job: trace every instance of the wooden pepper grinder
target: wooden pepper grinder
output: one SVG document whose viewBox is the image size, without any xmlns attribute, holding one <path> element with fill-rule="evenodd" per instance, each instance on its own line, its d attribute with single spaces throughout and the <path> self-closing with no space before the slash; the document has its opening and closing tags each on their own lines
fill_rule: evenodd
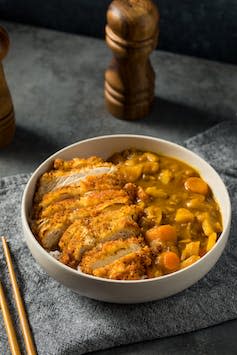
<svg viewBox="0 0 237 355">
<path fill-rule="evenodd" d="M 9 38 L 7 32 L 0 26 L 0 148 L 1 148 L 7 145 L 12 141 L 15 131 L 15 124 L 14 111 L 11 97 L 6 81 L 1 61 L 6 55 L 8 51 L 9 47 Z"/>
<path fill-rule="evenodd" d="M 155 74 L 151 65 L 149 58 L 150 53 L 154 50 L 157 44 L 159 31 L 158 27 L 159 15 L 156 5 L 150 0 L 114 0 L 110 5 L 107 12 L 106 41 L 108 45 L 112 50 L 114 55 L 111 63 L 105 73 L 105 97 L 106 105 L 111 114 L 118 118 L 132 120 L 144 117 L 149 113 L 152 102 L 154 98 Z"/>
</svg>

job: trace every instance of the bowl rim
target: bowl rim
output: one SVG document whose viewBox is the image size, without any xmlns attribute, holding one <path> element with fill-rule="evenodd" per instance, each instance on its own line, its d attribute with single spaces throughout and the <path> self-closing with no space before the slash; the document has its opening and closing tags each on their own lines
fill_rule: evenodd
<svg viewBox="0 0 237 355">
<path fill-rule="evenodd" d="M 107 283 L 126 284 L 126 285 L 135 284 L 140 284 L 156 282 L 160 280 L 167 280 L 175 276 L 191 271 L 199 265 L 205 262 L 206 259 L 211 257 L 215 250 L 221 242 L 227 232 L 229 235 L 229 231 L 231 222 L 231 206 L 230 197 L 227 188 L 219 174 L 208 162 L 196 153 L 189 149 L 181 145 L 168 140 L 149 135 L 127 134 L 110 134 L 106 135 L 96 136 L 78 141 L 72 144 L 68 145 L 57 151 L 44 160 L 32 173 L 24 189 L 21 205 L 21 216 L 23 227 L 25 228 L 28 235 L 34 244 L 47 259 L 58 267 L 65 271 L 73 274 L 77 277 L 81 277 Z M 182 151 L 192 155 L 217 176 L 224 192 L 227 204 L 225 207 L 227 218 L 225 227 L 219 237 L 213 248 L 198 260 L 194 263 L 187 267 L 168 274 L 152 278 L 133 280 L 122 280 L 108 279 L 84 273 L 80 270 L 74 269 L 62 263 L 45 250 L 41 244 L 38 241 L 31 230 L 28 220 L 26 210 L 26 204 L 28 189 L 35 177 L 42 168 L 45 165 L 53 160 L 58 155 L 83 143 L 96 141 L 102 139 L 110 139 L 113 138 L 134 138 L 150 140 L 151 139 L 159 143 L 167 144 Z M 163 154 L 158 152 L 158 154 Z"/>
</svg>

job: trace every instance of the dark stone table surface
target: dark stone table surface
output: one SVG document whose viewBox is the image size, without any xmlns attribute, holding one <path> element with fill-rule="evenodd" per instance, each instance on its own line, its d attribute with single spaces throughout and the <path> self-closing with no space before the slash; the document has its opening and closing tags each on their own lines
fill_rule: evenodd
<svg viewBox="0 0 237 355">
<path fill-rule="evenodd" d="M 102 40 L 10 23 L 1 22 L 9 32 L 11 40 L 11 50 L 3 63 L 7 80 L 11 91 L 15 107 L 17 128 L 15 138 L 11 145 L 0 151 L 0 176 L 4 176 L 33 171 L 41 161 L 60 148 L 79 140 L 97 135 L 117 133 L 129 133 L 153 135 L 182 144 L 184 140 L 226 119 L 235 119 L 237 112 L 237 66 L 230 65 L 158 51 L 154 52 L 151 57 L 156 74 L 156 97 L 151 115 L 141 120 L 130 122 L 116 119 L 109 114 L 104 106 L 103 89 L 104 72 L 112 55 Z M 200 354 L 237 354 L 237 321 L 231 321 L 214 327 L 183 335 L 96 352 L 97 355 L 118 354 L 166 355 L 171 354 L 183 355 Z"/>
</svg>

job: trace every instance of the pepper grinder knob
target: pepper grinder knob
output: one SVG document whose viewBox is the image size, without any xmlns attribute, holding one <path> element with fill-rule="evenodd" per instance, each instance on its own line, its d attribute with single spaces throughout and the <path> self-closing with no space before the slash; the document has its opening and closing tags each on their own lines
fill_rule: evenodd
<svg viewBox="0 0 237 355">
<path fill-rule="evenodd" d="M 107 12 L 107 24 L 105 29 L 106 35 L 106 41 L 113 53 L 113 58 L 108 68 L 105 73 L 105 99 L 106 105 L 110 113 L 115 117 L 128 120 L 132 120 L 144 117 L 149 113 L 154 96 L 155 78 L 155 74 L 150 62 L 149 55 L 155 48 L 157 44 L 159 31 L 158 27 L 159 19 L 159 14 L 156 5 L 150 0 L 114 0 L 110 5 Z"/>
<path fill-rule="evenodd" d="M 9 47 L 9 37 L 7 33 L 4 28 L 0 27 L 0 148 L 1 148 L 7 145 L 12 141 L 15 131 L 15 121 L 14 110 L 12 101 L 8 86 L 5 77 L 3 67 L 1 61 L 7 54 Z"/>
</svg>

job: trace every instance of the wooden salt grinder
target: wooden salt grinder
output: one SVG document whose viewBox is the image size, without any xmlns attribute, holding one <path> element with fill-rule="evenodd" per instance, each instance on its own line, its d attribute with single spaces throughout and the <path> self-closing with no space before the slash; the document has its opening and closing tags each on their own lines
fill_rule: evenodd
<svg viewBox="0 0 237 355">
<path fill-rule="evenodd" d="M 154 50 L 157 44 L 159 31 L 158 29 L 159 15 L 156 5 L 150 0 L 114 0 L 110 5 L 107 12 L 106 41 L 108 45 L 112 50 L 114 55 L 111 63 L 105 73 L 105 99 L 106 105 L 110 113 L 116 117 L 121 119 L 132 120 L 144 117 L 149 113 L 152 102 L 154 98 L 155 74 L 151 65 L 149 58 L 150 53 Z"/>
<path fill-rule="evenodd" d="M 15 124 L 14 111 L 11 97 L 6 81 L 1 61 L 6 55 L 8 51 L 9 47 L 9 38 L 7 32 L 0 26 L 0 148 L 1 148 L 7 145 L 12 141 L 15 131 Z"/>
</svg>

